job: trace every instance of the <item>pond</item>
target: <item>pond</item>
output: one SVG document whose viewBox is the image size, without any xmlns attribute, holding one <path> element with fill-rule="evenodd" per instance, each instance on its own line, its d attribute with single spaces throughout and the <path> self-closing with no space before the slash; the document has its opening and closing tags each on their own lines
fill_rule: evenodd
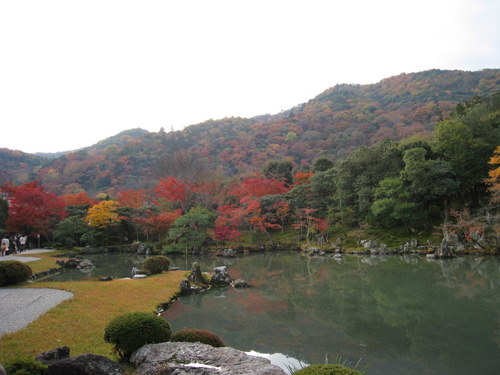
<svg viewBox="0 0 500 375">
<path fill-rule="evenodd" d="M 140 268 L 146 256 L 137 254 L 127 254 L 104 253 L 100 254 L 90 254 L 84 255 L 84 258 L 89 259 L 97 268 L 80 270 L 78 269 L 68 269 L 56 274 L 50 276 L 44 279 L 44 281 L 73 281 L 90 280 L 102 277 L 109 277 L 118 278 L 131 277 L 131 271 L 133 267 Z"/>
<path fill-rule="evenodd" d="M 295 252 L 279 252 L 250 255 L 233 259 L 191 259 L 171 257 L 178 266 L 187 266 L 194 260 L 200 261 L 203 271 L 226 262 L 231 278 L 244 278 L 255 287 L 248 289 L 223 288 L 180 298 L 163 316 L 171 323 L 174 330 L 185 328 L 199 328 L 211 330 L 221 336 L 227 345 L 241 350 L 283 354 L 307 363 L 334 362 L 337 355 L 351 363 L 361 360 L 360 367 L 366 366 L 368 374 L 451 374 L 498 374 L 500 369 L 500 263 L 498 258 L 461 258 L 431 261 L 417 257 L 368 257 L 346 256 L 341 261 L 331 258 L 306 258 Z"/>
<path fill-rule="evenodd" d="M 249 289 L 220 288 L 181 298 L 162 314 L 171 324 L 173 329 L 190 328 L 208 329 L 221 336 L 227 345 L 241 350 L 265 353 L 279 353 L 285 364 L 289 357 L 308 363 L 334 362 L 337 355 L 351 363 L 361 360 L 360 367 L 366 367 L 368 375 L 415 374 L 439 375 L 482 374 L 497 374 L 500 367 L 500 260 L 494 257 L 468 257 L 431 261 L 415 256 L 368 257 L 346 256 L 340 260 L 332 258 L 307 258 L 296 252 L 268 252 L 232 258 L 170 256 L 173 265 L 189 270 L 193 261 L 199 261 L 203 271 L 210 271 L 214 266 L 227 265 L 232 278 L 243 278 L 254 286 Z M 143 257 L 129 254 L 100 254 L 87 256 L 98 268 L 88 273 L 73 270 L 57 276 L 61 280 L 73 280 L 100 276 L 129 277 L 132 266 L 140 268 Z"/>
</svg>

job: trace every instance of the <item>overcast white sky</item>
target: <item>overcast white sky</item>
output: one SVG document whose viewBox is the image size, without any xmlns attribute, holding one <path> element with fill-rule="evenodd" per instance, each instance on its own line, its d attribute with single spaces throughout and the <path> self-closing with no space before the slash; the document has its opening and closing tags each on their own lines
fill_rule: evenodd
<svg viewBox="0 0 500 375">
<path fill-rule="evenodd" d="M 435 68 L 471 70 L 500 67 L 500 0 L 421 0 L 417 1 L 387 0 L 302 0 L 228 0 L 140 1 L 2 0 L 0 6 L 0 146 L 30 152 L 56 152 L 84 147 L 124 130 L 139 127 L 152 131 L 178 129 L 207 120 L 233 116 L 249 117 L 260 114 L 280 112 L 310 99 L 337 83 L 374 83 L 390 76 Z"/>
</svg>

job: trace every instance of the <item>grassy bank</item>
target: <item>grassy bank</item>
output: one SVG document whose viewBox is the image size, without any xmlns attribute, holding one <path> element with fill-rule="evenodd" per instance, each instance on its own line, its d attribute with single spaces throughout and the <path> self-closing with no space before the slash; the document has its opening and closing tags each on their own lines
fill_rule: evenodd
<svg viewBox="0 0 500 375">
<path fill-rule="evenodd" d="M 27 284 L 24 286 L 34 288 L 52 288 L 64 290 L 74 293 L 74 297 L 63 302 L 23 329 L 11 334 L 4 335 L 0 340 L 0 363 L 7 359 L 23 356 L 33 357 L 44 351 L 65 345 L 70 347 L 72 356 L 87 353 L 99 354 L 114 358 L 112 351 L 112 346 L 104 342 L 103 337 L 104 328 L 109 321 L 119 314 L 135 311 L 156 311 L 159 304 L 169 301 L 178 291 L 180 281 L 184 278 L 184 272 L 178 271 L 167 273 L 140 280 L 115 280 L 108 282 L 89 281 L 77 282 L 43 282 Z"/>
<path fill-rule="evenodd" d="M 41 259 L 39 260 L 26 263 L 32 270 L 34 274 L 42 272 L 47 271 L 52 268 L 56 268 L 60 267 L 56 264 L 56 260 L 63 259 L 61 260 L 66 260 L 69 258 L 64 258 L 65 251 L 54 250 L 50 252 L 44 253 L 39 253 L 33 254 L 29 252 L 24 252 L 20 254 L 16 254 L 16 256 L 25 257 L 35 257 Z M 61 256 L 57 258 L 54 256 Z"/>
</svg>

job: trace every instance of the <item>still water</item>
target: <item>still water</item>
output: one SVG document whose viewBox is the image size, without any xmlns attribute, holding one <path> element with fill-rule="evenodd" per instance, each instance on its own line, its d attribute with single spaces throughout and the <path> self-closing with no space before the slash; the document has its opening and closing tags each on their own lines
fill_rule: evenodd
<svg viewBox="0 0 500 375">
<path fill-rule="evenodd" d="M 500 374 L 500 263 L 498 258 L 459 258 L 448 260 L 430 261 L 417 257 L 345 257 L 340 261 L 330 258 L 306 258 L 295 252 L 279 252 L 245 256 L 234 259 L 199 259 L 203 270 L 226 263 L 232 279 L 242 277 L 255 287 L 248 289 L 222 288 L 182 298 L 163 314 L 175 330 L 183 328 L 199 328 L 211 330 L 221 336 L 227 345 L 246 351 L 252 350 L 268 353 L 281 353 L 308 363 L 324 363 L 327 358 L 331 363 L 338 355 L 354 364 L 361 358 L 361 367 L 366 366 L 368 375 L 430 374 L 478 374 Z M 179 258 L 172 259 L 178 266 L 187 266 L 193 259 Z"/>
<path fill-rule="evenodd" d="M 78 269 L 69 269 L 45 278 L 44 281 L 71 281 L 92 280 L 101 277 L 109 277 L 118 278 L 131 277 L 131 271 L 133 267 L 140 269 L 146 256 L 135 254 L 106 253 L 102 254 L 92 254 L 84 255 L 84 258 L 89 259 L 97 268 L 80 270 Z"/>
<path fill-rule="evenodd" d="M 195 295 L 183 297 L 173 304 L 163 315 L 171 324 L 173 329 L 190 328 L 208 329 L 221 336 L 227 345 L 241 350 L 265 353 L 280 353 L 307 363 L 324 363 L 326 359 L 332 362 L 339 355 L 348 362 L 355 363 L 361 358 L 361 367 L 366 367 L 368 375 L 389 375 L 412 374 L 439 375 L 500 374 L 500 258 L 472 257 L 430 261 L 417 257 L 368 257 L 346 256 L 341 260 L 330 258 L 306 258 L 295 252 L 268 252 L 232 258 L 170 256 L 173 265 L 189 270 L 193 261 L 199 261 L 203 271 L 210 271 L 214 266 L 227 265 L 232 278 L 243 278 L 254 286 L 248 289 L 219 288 Z M 87 256 L 98 268 L 86 273 L 75 270 L 53 277 L 52 280 L 77 280 L 101 276 L 128 277 L 132 267 L 140 268 L 144 257 L 128 254 L 100 254 Z"/>
</svg>

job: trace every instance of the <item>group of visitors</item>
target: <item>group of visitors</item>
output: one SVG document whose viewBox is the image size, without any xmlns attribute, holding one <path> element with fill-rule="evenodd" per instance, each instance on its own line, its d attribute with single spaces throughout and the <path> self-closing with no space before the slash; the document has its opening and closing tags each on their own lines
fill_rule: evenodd
<svg viewBox="0 0 500 375">
<path fill-rule="evenodd" d="M 19 253 L 32 249 L 33 242 L 28 240 L 28 236 L 23 234 L 11 234 L 10 236 L 4 235 L 1 241 L 1 246 L 0 255 L 3 256 Z"/>
</svg>

